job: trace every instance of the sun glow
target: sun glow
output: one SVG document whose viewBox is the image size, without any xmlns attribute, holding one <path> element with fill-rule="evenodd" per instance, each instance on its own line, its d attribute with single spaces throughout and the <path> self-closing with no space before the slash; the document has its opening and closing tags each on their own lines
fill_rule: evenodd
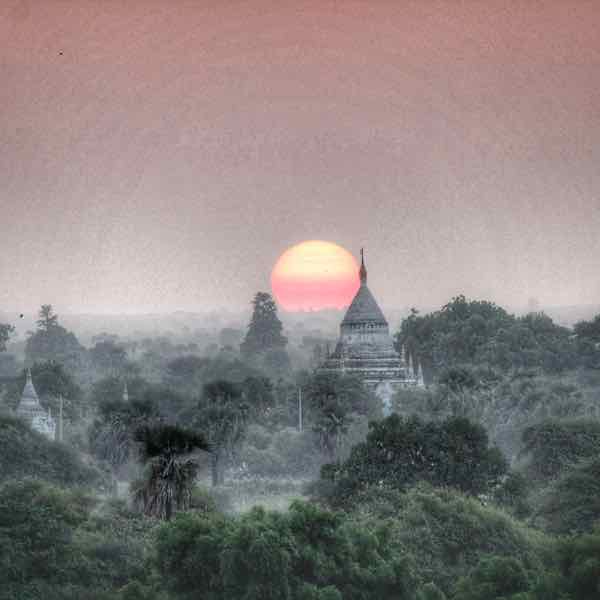
<svg viewBox="0 0 600 600">
<path fill-rule="evenodd" d="M 358 265 L 352 254 L 342 247 L 334 243 L 320 240 L 309 240 L 291 247 L 278 258 L 271 275 L 271 284 L 275 298 L 282 308 L 289 311 L 310 310 L 318 310 L 328 308 L 340 309 L 348 306 L 359 287 Z"/>
</svg>

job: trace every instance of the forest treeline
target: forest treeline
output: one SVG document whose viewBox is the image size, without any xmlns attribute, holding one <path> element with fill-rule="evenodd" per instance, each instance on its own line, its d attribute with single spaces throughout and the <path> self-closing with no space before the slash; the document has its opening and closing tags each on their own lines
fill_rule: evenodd
<svg viewBox="0 0 600 600">
<path fill-rule="evenodd" d="M 65 442 L 47 440 L 13 415 L 25 380 L 25 371 L 18 367 L 1 381 L 3 413 L 0 417 L 0 599 L 176 600 L 209 599 L 368 600 L 592 600 L 600 591 L 600 316 L 569 329 L 557 325 L 543 313 L 516 317 L 493 304 L 459 297 L 432 314 L 413 312 L 402 322 L 394 342 L 424 368 L 427 387 L 399 390 L 394 399 L 394 414 L 384 419 L 376 398 L 353 377 L 297 369 L 272 298 L 263 292 L 254 298 L 252 318 L 238 345 L 208 355 L 192 345 L 147 339 L 141 352 L 134 342 L 106 333 L 85 349 L 49 306 L 45 305 L 22 351 L 42 403 L 57 414 L 58 398 L 63 397 Z M 269 492 L 295 481 L 304 481 L 304 495 L 283 512 L 268 509 Z M 264 490 L 265 506 L 238 514 L 232 494 L 238 485 Z M 0 326 L 0 350 L 10 349 L 11 327 Z M 126 481 L 129 489 L 125 499 L 115 492 Z"/>
</svg>

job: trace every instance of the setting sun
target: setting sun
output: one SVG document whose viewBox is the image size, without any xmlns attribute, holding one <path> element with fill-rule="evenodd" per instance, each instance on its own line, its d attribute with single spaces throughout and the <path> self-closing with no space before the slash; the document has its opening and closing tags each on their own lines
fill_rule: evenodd
<svg viewBox="0 0 600 600">
<path fill-rule="evenodd" d="M 349 305 L 359 286 L 358 265 L 352 254 L 342 247 L 332 242 L 311 240 L 290 247 L 278 258 L 271 275 L 271 284 L 275 298 L 282 308 L 289 311 L 308 310 L 318 310 L 328 308 L 340 309 Z"/>
</svg>

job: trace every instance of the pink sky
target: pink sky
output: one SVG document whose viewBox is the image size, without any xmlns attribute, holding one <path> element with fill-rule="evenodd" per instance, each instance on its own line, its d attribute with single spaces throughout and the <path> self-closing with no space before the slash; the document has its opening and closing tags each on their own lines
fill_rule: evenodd
<svg viewBox="0 0 600 600">
<path fill-rule="evenodd" d="M 525 304 L 530 296 L 550 305 L 598 303 L 600 294 L 600 12 L 597 1 L 460 1 L 230 2 L 46 0 L 5 1 L 0 4 L 0 237 L 0 308 L 32 311 L 43 302 L 52 302 L 59 311 L 161 311 L 245 307 L 256 290 L 268 290 L 272 266 L 285 248 L 306 239 L 329 239 L 357 254 L 361 245 L 367 249 L 370 287 L 383 306 L 438 306 L 459 292 L 513 306 Z"/>
</svg>

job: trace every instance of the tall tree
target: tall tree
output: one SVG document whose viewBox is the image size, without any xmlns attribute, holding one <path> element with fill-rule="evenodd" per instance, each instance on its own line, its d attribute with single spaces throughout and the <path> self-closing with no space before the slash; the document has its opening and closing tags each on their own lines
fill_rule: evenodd
<svg viewBox="0 0 600 600">
<path fill-rule="evenodd" d="M 193 453 L 198 450 L 208 450 L 208 445 L 203 437 L 196 433 L 177 426 L 162 424 L 142 426 L 135 433 L 135 440 L 140 443 L 140 458 L 146 465 L 147 471 L 141 485 L 134 492 L 135 499 L 142 505 L 144 514 L 166 520 L 170 520 L 175 510 L 186 510 L 190 506 L 193 488 L 198 469 L 198 462 Z"/>
<path fill-rule="evenodd" d="M 10 325 L 6 324 L 0 324 L 0 352 L 6 351 L 6 346 L 11 333 L 14 331 L 14 327 Z"/>
<path fill-rule="evenodd" d="M 211 455 L 212 486 L 217 486 L 223 482 L 224 460 L 231 454 L 238 442 L 240 442 L 246 430 L 248 413 L 248 405 L 243 396 L 241 386 L 225 380 L 219 380 L 204 385 L 203 392 L 196 417 L 196 426 L 207 441 Z"/>
<path fill-rule="evenodd" d="M 55 314 L 53 307 L 49 304 L 44 304 L 46 305 L 42 305 L 38 314 L 39 317 L 37 321 L 38 330 L 47 332 L 58 325 L 58 315 Z"/>
<path fill-rule="evenodd" d="M 89 430 L 89 436 L 91 451 L 97 458 L 107 461 L 113 469 L 113 473 L 117 475 L 121 467 L 127 463 L 130 458 L 134 443 L 134 435 L 136 430 L 157 420 L 160 415 L 156 399 L 146 397 L 147 384 L 142 380 L 138 379 L 129 382 L 130 400 L 123 400 L 123 382 L 115 378 L 107 378 L 95 384 L 92 393 L 92 403 L 96 406 L 97 416 Z"/>
<path fill-rule="evenodd" d="M 270 294 L 262 292 L 258 292 L 253 301 L 253 312 L 247 333 L 240 347 L 240 351 L 245 358 L 253 358 L 258 355 L 263 355 L 270 351 L 285 349 L 287 342 L 287 338 L 282 334 L 283 326 L 277 315 L 277 308 Z"/>
<path fill-rule="evenodd" d="M 43 305 L 39 312 L 39 318 L 37 322 L 38 329 L 27 338 L 25 351 L 27 364 L 31 364 L 35 362 L 50 361 L 59 362 L 71 367 L 79 365 L 85 353 L 85 349 L 81 345 L 73 333 L 68 331 L 58 323 L 58 317 L 54 312 L 51 305 Z"/>
<path fill-rule="evenodd" d="M 395 413 L 385 419 L 371 422 L 366 441 L 355 446 L 348 460 L 341 465 L 328 465 L 322 472 L 323 478 L 333 480 L 336 488 L 332 495 L 333 501 L 342 504 L 351 500 L 358 491 L 382 484 L 404 491 L 418 481 L 425 481 L 435 486 L 456 488 L 468 494 L 477 495 L 488 491 L 496 485 L 509 467 L 505 458 L 497 448 L 489 447 L 487 435 L 483 427 L 464 418 L 450 418 L 441 423 L 423 422 L 417 417 L 405 419 Z"/>
<path fill-rule="evenodd" d="M 312 425 L 312 429 L 318 434 L 321 449 L 330 462 L 335 461 L 339 445 L 352 420 L 352 413 L 367 414 L 369 410 L 368 403 L 369 398 L 360 381 L 352 377 L 320 373 L 308 378 L 303 387 L 306 404 L 306 418 Z"/>
</svg>

